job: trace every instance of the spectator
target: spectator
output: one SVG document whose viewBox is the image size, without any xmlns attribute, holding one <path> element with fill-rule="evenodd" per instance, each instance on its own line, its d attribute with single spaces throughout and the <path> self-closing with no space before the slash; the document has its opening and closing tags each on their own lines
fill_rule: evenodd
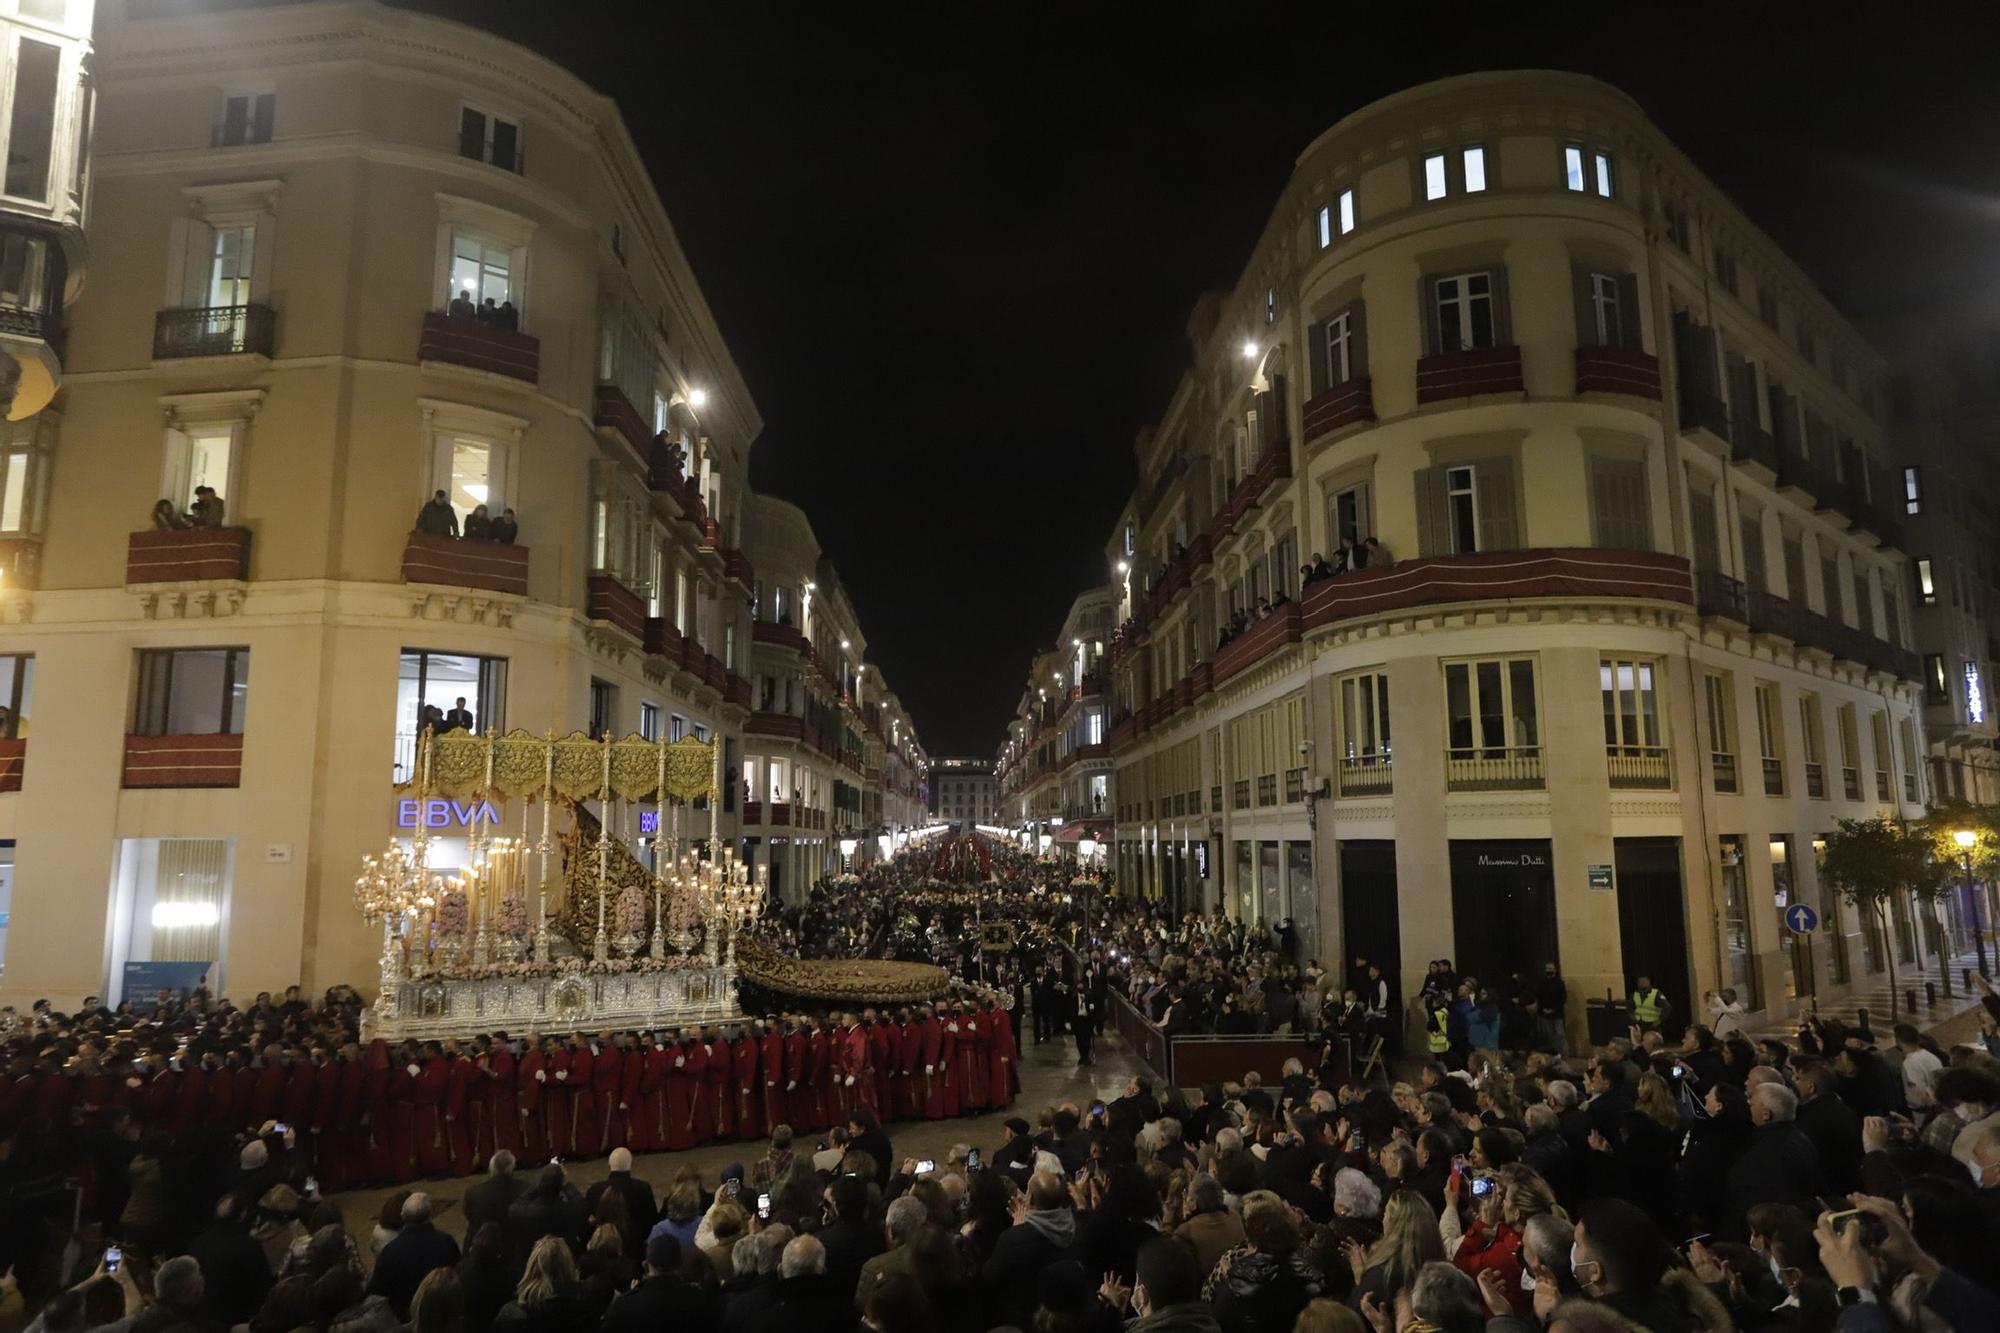
<svg viewBox="0 0 2000 1333">
<path fill-rule="evenodd" d="M 423 1192 L 412 1192 L 402 1201 L 399 1211 L 401 1225 L 395 1236 L 380 1252 L 367 1290 L 384 1297 L 400 1318 L 408 1318 L 410 1303 L 424 1277 L 436 1268 L 456 1266 L 462 1257 L 457 1241 L 433 1226 L 431 1198 Z"/>
<path fill-rule="evenodd" d="M 409 1333 L 464 1333 L 467 1318 L 466 1295 L 456 1270 L 449 1268 L 437 1268 L 424 1277 L 412 1299 Z"/>
<path fill-rule="evenodd" d="M 469 1328 L 479 1333 L 489 1328 L 501 1308 L 511 1299 L 522 1265 L 509 1254 L 502 1224 L 488 1220 L 482 1223 L 469 1237 L 458 1269 Z"/>
<path fill-rule="evenodd" d="M 465 540 L 480 541 L 490 541 L 492 537 L 492 520 L 483 502 L 475 505 L 464 521 L 462 535 Z"/>
<path fill-rule="evenodd" d="M 1674 1266 L 1674 1254 L 1646 1213 L 1622 1199 L 1605 1197 L 1586 1205 L 1576 1230 L 1572 1258 L 1573 1272 L 1584 1293 L 1650 1333 L 1693 1333 L 1699 1329 L 1729 1328 L 1729 1317 L 1718 1301 L 1688 1270 Z"/>
<path fill-rule="evenodd" d="M 1750 1118 L 1757 1129 L 1756 1140 L 1729 1171 L 1718 1229 L 1719 1234 L 1741 1239 L 1748 1209 L 1757 1203 L 1788 1202 L 1811 1208 L 1825 1188 L 1816 1151 L 1796 1123 L 1797 1097 L 1780 1083 L 1762 1083 L 1750 1095 Z"/>
<path fill-rule="evenodd" d="M 169 531 L 186 529 L 189 525 L 187 521 L 176 509 L 172 500 L 162 498 L 156 502 L 151 515 L 152 523 L 155 530 Z"/>
<path fill-rule="evenodd" d="M 851 1326 L 851 1295 L 828 1271 L 828 1252 L 815 1236 L 798 1236 L 787 1243 L 780 1260 L 780 1278 L 774 1302 L 749 1324 L 745 1333 L 802 1333 L 806 1330 L 838 1330 Z"/>
<path fill-rule="evenodd" d="M 446 491 L 439 489 L 421 509 L 416 524 L 416 530 L 420 533 L 436 536 L 456 538 L 459 534 L 459 524 L 455 511 L 448 500 Z"/>
<path fill-rule="evenodd" d="M 868 1295 L 882 1278 L 890 1275 L 917 1276 L 913 1261 L 914 1253 L 911 1244 L 920 1228 L 926 1224 L 928 1217 L 925 1205 L 909 1194 L 892 1201 L 886 1212 L 883 1229 L 887 1249 L 864 1262 L 860 1270 L 854 1300 L 857 1309 L 862 1308 Z"/>
<path fill-rule="evenodd" d="M 188 1253 L 200 1265 L 207 1306 L 212 1315 L 231 1326 L 248 1321 L 258 1310 L 273 1283 L 272 1269 L 264 1250 L 252 1236 L 242 1195 L 225 1194 L 215 1207 L 213 1225 L 192 1241 Z"/>
<path fill-rule="evenodd" d="M 1367 1249 L 1351 1241 L 1342 1246 L 1353 1276 L 1357 1296 L 1370 1295 L 1387 1309 L 1397 1290 L 1411 1284 L 1424 1264 L 1445 1259 L 1436 1213 L 1420 1195 L 1406 1188 L 1391 1194 L 1383 1210 L 1381 1239 Z"/>
<path fill-rule="evenodd" d="M 487 1178 L 466 1191 L 462 1200 L 465 1222 L 465 1237 L 468 1243 L 481 1227 L 491 1224 L 505 1228 L 509 1209 L 529 1188 L 516 1172 L 516 1157 L 511 1151 L 500 1149 L 489 1158 Z"/>
<path fill-rule="evenodd" d="M 1027 1190 L 1016 1196 L 1011 1212 L 1015 1223 L 1000 1236 L 982 1271 L 982 1284 L 994 1310 L 1002 1316 L 1002 1321 L 1026 1327 L 1034 1312 L 1034 1274 L 1054 1262 L 1077 1257 L 1077 1229 L 1068 1187 L 1060 1175 L 1039 1170 L 1031 1179 Z"/>
<path fill-rule="evenodd" d="M 1298 1254 L 1300 1237 L 1285 1204 L 1274 1194 L 1260 1190 L 1245 1198 L 1243 1210 L 1246 1244 L 1225 1254 L 1207 1280 L 1202 1293 L 1211 1303 L 1223 1333 L 1255 1333 L 1292 1328 L 1300 1311 L 1321 1292 L 1322 1278 Z"/>
<path fill-rule="evenodd" d="M 478 308 L 475 304 L 469 289 L 462 289 L 448 302 L 447 315 L 453 319 L 476 320 L 478 313 Z"/>
<path fill-rule="evenodd" d="M 1921 1035 L 1913 1025 L 1906 1022 L 1894 1025 L 1894 1037 L 1901 1056 L 1901 1076 L 1905 1103 L 1913 1112 L 1930 1110 L 1935 1102 L 1933 1085 L 1943 1066 L 1943 1062 L 1925 1046 Z"/>
<path fill-rule="evenodd" d="M 585 1215 L 582 1198 L 568 1181 L 563 1165 L 552 1161 L 542 1168 L 533 1187 L 508 1208 L 508 1228 L 513 1253 L 526 1255 L 542 1237 L 555 1236 L 568 1240 L 580 1236 Z"/>
<path fill-rule="evenodd" d="M 165 1261 L 154 1273 L 152 1304 L 132 1320 L 132 1333 L 182 1333 L 186 1329 L 196 1333 L 218 1333 L 227 1327 L 216 1318 L 207 1303 L 202 1271 L 196 1257 L 183 1255 Z"/>
<path fill-rule="evenodd" d="M 195 498 L 188 512 L 188 522 L 191 527 L 213 529 L 225 526 L 225 503 L 212 486 L 202 485 L 195 488 Z"/>
<path fill-rule="evenodd" d="M 623 1200 L 626 1218 L 620 1229 L 628 1254 L 640 1254 L 658 1217 L 652 1186 L 633 1174 L 633 1158 L 630 1150 L 622 1146 L 613 1149 L 607 1158 L 607 1178 L 594 1184 L 584 1197 L 585 1207 L 589 1215 L 596 1216 L 600 1200 L 609 1192 Z"/>
<path fill-rule="evenodd" d="M 518 534 L 518 521 L 514 511 L 510 508 L 505 508 L 500 516 L 492 520 L 490 539 L 497 544 L 512 545 L 516 542 Z"/>
<path fill-rule="evenodd" d="M 513 1300 L 501 1309 L 493 1326 L 496 1333 L 568 1333 L 591 1322 L 590 1313 L 579 1288 L 578 1271 L 567 1243 L 558 1236 L 546 1235 L 535 1242 Z"/>
<path fill-rule="evenodd" d="M 1199 1279 L 1204 1282 L 1225 1253 L 1246 1242 L 1242 1221 L 1227 1206 L 1222 1184 L 1213 1175 L 1202 1174 L 1194 1177 L 1188 1184 L 1184 1218 L 1172 1233 L 1185 1242 L 1199 1270 Z M 1341 1172 L 1343 1176 L 1352 1174 L 1367 1179 L 1358 1172 Z"/>
</svg>

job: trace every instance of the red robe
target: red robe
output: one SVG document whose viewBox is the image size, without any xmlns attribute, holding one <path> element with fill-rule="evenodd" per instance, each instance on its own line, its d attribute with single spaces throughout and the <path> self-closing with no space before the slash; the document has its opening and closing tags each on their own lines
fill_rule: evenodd
<svg viewBox="0 0 2000 1333">
<path fill-rule="evenodd" d="M 671 1052 L 657 1045 L 642 1048 L 636 1059 L 640 1071 L 637 1084 L 637 1099 L 632 1106 L 632 1147 L 635 1152 L 659 1151 L 666 1149 L 666 1078 L 672 1062 Z"/>
<path fill-rule="evenodd" d="M 1003 1108 L 1010 1104 L 1019 1090 L 1018 1055 L 1013 1035 L 1010 1014 L 997 1006 L 985 1015 L 990 1035 L 988 1088 L 991 1105 Z"/>
<path fill-rule="evenodd" d="M 892 1022 L 878 1020 L 873 1029 L 864 1029 L 869 1033 L 874 1074 L 875 1105 L 883 1122 L 893 1119 L 897 1112 L 896 1086 L 900 1076 L 900 1039 L 898 1030 Z"/>
<path fill-rule="evenodd" d="M 308 1139 L 317 1093 L 318 1069 L 306 1059 L 287 1067 L 286 1082 L 283 1102 L 284 1122 L 294 1129 L 302 1145 Z"/>
<path fill-rule="evenodd" d="M 365 1054 L 361 1107 L 368 1148 L 364 1177 L 371 1183 L 379 1184 L 395 1179 L 391 1169 L 395 1162 L 392 1128 L 394 1109 L 392 1098 L 392 1079 L 401 1077 L 385 1042 L 379 1038 L 372 1041 Z"/>
<path fill-rule="evenodd" d="M 856 1023 L 846 1031 L 843 1047 L 843 1076 L 841 1082 L 843 1116 L 864 1105 L 876 1111 L 879 1118 L 880 1111 L 876 1104 L 877 1088 L 870 1030 Z"/>
<path fill-rule="evenodd" d="M 923 1116 L 926 1112 L 924 1101 L 925 1086 L 922 1075 L 924 1035 L 922 1026 L 914 1018 L 900 1028 L 901 1071 L 898 1081 L 898 1115 L 913 1118 Z"/>
<path fill-rule="evenodd" d="M 745 1031 L 731 1044 L 734 1071 L 735 1113 L 736 1132 L 739 1138 L 757 1138 L 762 1136 L 763 1101 L 759 1079 L 760 1048 L 756 1037 Z"/>
<path fill-rule="evenodd" d="M 944 1032 L 942 1023 L 934 1015 L 921 1023 L 921 1053 L 919 1075 L 923 1080 L 921 1094 L 923 1099 L 922 1112 L 927 1119 L 943 1119 L 948 1113 L 946 1109 L 947 1073 L 948 1062 L 944 1060 Z"/>
<path fill-rule="evenodd" d="M 988 1105 L 983 1047 L 985 1025 L 976 1014 L 967 1014 L 960 1021 L 960 1039 L 956 1049 L 955 1062 L 958 1067 L 961 1111 L 984 1110 Z"/>
<path fill-rule="evenodd" d="M 523 1162 L 543 1162 L 550 1156 L 544 1120 L 546 1093 L 544 1082 L 547 1074 L 543 1053 L 538 1047 L 527 1048 L 514 1068 L 514 1110 L 520 1142 L 519 1154 Z"/>
<path fill-rule="evenodd" d="M 415 1143 L 415 1098 L 422 1067 L 399 1054 L 391 1057 L 395 1062 L 387 1085 L 389 1168 L 384 1177 L 388 1183 L 402 1183 L 422 1175 Z"/>
<path fill-rule="evenodd" d="M 179 1076 L 171 1122 L 171 1132 L 177 1136 L 185 1134 L 202 1123 L 207 1099 L 208 1072 L 196 1065 L 183 1070 Z"/>
<path fill-rule="evenodd" d="M 733 1087 L 734 1067 L 728 1042 L 717 1040 L 706 1044 L 707 1053 L 705 1102 L 711 1109 L 714 1136 L 720 1138 L 731 1137 L 735 1131 L 735 1099 Z"/>
<path fill-rule="evenodd" d="M 370 1131 L 363 1121 L 367 1111 L 364 1095 L 368 1070 L 359 1059 L 335 1062 L 338 1080 L 338 1092 L 335 1107 L 323 1136 L 319 1175 L 322 1189 L 327 1194 L 358 1187 L 370 1177 Z"/>
<path fill-rule="evenodd" d="M 259 1128 L 263 1122 L 259 1121 L 253 1126 L 250 1119 L 258 1085 L 262 1075 L 261 1069 L 247 1064 L 238 1067 L 231 1076 L 233 1087 L 233 1124 L 228 1127 L 232 1132 L 250 1128 Z"/>
<path fill-rule="evenodd" d="M 617 1144 L 637 1152 L 646 1150 L 648 1133 L 643 1120 L 644 1085 L 646 1080 L 647 1052 L 643 1046 L 635 1045 L 623 1051 L 621 1081 L 617 1097 L 619 1104 L 616 1119 L 619 1135 Z"/>
<path fill-rule="evenodd" d="M 783 1036 L 785 1096 L 790 1125 L 796 1133 L 818 1128 L 818 1123 L 812 1107 L 812 1084 L 809 1065 L 810 1041 L 805 1029 L 795 1027 Z"/>
<path fill-rule="evenodd" d="M 571 1085 L 571 1051 L 558 1044 L 544 1056 L 546 1078 L 543 1084 L 543 1113 L 546 1154 L 551 1158 L 573 1156 L 572 1106 L 574 1091 Z"/>
<path fill-rule="evenodd" d="M 938 1070 L 943 1077 L 944 1089 L 944 1116 L 951 1117 L 960 1114 L 964 1092 L 958 1055 L 962 1034 L 960 1021 L 955 1017 L 941 1021 L 942 1030 Z"/>
<path fill-rule="evenodd" d="M 446 1101 L 451 1085 L 451 1062 L 444 1057 L 423 1060 L 412 1095 L 412 1135 L 419 1175 L 429 1176 L 446 1172 L 451 1168 L 450 1147 L 443 1118 Z"/>
<path fill-rule="evenodd" d="M 269 1060 L 259 1068 L 246 1123 L 250 1127 L 261 1128 L 265 1123 L 282 1119 L 287 1068 L 275 1060 Z"/>
<path fill-rule="evenodd" d="M 601 1150 L 602 1127 L 599 1121 L 594 1078 L 600 1056 L 592 1051 L 587 1043 L 570 1049 L 567 1083 L 571 1097 L 571 1125 L 570 1154 L 580 1158 L 592 1156 Z"/>
<path fill-rule="evenodd" d="M 488 1055 L 488 1095 L 490 1102 L 491 1129 L 489 1135 L 495 1151 L 505 1149 L 521 1159 L 524 1151 L 517 1082 L 517 1061 L 511 1050 L 506 1045 L 495 1045 Z"/>
<path fill-rule="evenodd" d="M 663 1148 L 680 1151 L 695 1145 L 702 1086 L 701 1070 L 705 1070 L 705 1057 L 701 1057 L 698 1044 L 682 1044 L 677 1042 L 668 1048 L 663 1088 L 665 1126 Z M 696 1059 L 701 1058 L 704 1062 L 697 1067 Z"/>
<path fill-rule="evenodd" d="M 595 1112 L 593 1123 L 595 1152 L 608 1152 L 611 1148 L 624 1145 L 627 1137 L 626 1117 L 619 1109 L 624 1090 L 626 1055 L 620 1047 L 602 1044 L 593 1055 L 592 1087 Z"/>
<path fill-rule="evenodd" d="M 814 1031 L 810 1038 L 814 1096 L 815 1124 L 820 1127 L 831 1126 L 841 1114 L 838 1090 L 840 1037 L 837 1031 L 822 1027 Z"/>
<path fill-rule="evenodd" d="M 177 1076 L 169 1069 L 164 1067 L 148 1078 L 143 1088 L 135 1094 L 139 1117 L 149 1132 L 171 1133 L 178 1089 Z M 23 1081 L 26 1085 L 26 1094 L 21 1105 L 21 1114 L 24 1121 L 33 1115 L 34 1094 L 39 1082 L 31 1076 Z"/>
<path fill-rule="evenodd" d="M 483 1076 L 470 1056 L 461 1051 L 458 1056 L 448 1060 L 447 1083 L 443 1107 L 447 1151 L 451 1173 L 461 1176 L 474 1172 L 474 1086 Z"/>
<path fill-rule="evenodd" d="M 786 1038 L 776 1027 L 768 1028 L 760 1040 L 759 1062 L 762 1080 L 762 1108 L 765 1132 L 769 1132 L 781 1124 L 789 1123 L 785 1088 L 786 1074 Z"/>
<path fill-rule="evenodd" d="M 691 1107 L 687 1130 L 691 1145 L 699 1145 L 714 1137 L 716 1132 L 715 1106 L 708 1089 L 707 1076 L 710 1061 L 708 1048 L 702 1041 L 693 1041 L 683 1049 L 685 1054 L 685 1071 L 690 1081 L 688 1091 Z"/>
<path fill-rule="evenodd" d="M 316 1068 L 314 1097 L 306 1131 L 301 1133 L 299 1143 L 309 1146 L 313 1174 L 320 1177 L 335 1158 L 343 1156 L 349 1147 L 342 1139 L 342 1123 L 338 1113 L 345 1065 L 337 1059 L 331 1059 Z M 211 1098 L 215 1097 L 220 1085 L 212 1082 Z"/>
</svg>

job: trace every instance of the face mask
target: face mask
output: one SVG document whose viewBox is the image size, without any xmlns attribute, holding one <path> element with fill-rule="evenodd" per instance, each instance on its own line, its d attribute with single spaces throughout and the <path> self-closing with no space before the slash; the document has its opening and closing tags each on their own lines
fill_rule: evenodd
<svg viewBox="0 0 2000 1333">
<path fill-rule="evenodd" d="M 1595 1285 L 1594 1280 L 1586 1280 L 1582 1273 L 1582 1268 L 1587 1266 L 1596 1267 L 1592 1263 L 1580 1261 L 1578 1257 L 1579 1246 L 1573 1242 L 1570 1261 L 1572 1276 L 1588 1294 Z"/>
<path fill-rule="evenodd" d="M 1781 1288 L 1789 1289 L 1784 1277 L 1782 1267 L 1773 1255 L 1767 1257 L 1767 1265 L 1773 1278 Z"/>
<path fill-rule="evenodd" d="M 1533 1270 L 1524 1266 L 1521 1277 L 1521 1286 L 1523 1291 L 1532 1292 L 1536 1289 L 1536 1281 Z"/>
</svg>

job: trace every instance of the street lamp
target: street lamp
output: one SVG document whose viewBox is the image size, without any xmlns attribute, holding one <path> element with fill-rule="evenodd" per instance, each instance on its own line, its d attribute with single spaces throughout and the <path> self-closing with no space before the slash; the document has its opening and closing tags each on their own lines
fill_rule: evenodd
<svg viewBox="0 0 2000 1333">
<path fill-rule="evenodd" d="M 1981 975 L 1991 975 L 1991 970 L 1988 966 L 1985 935 L 1981 920 L 1981 894 L 1974 880 L 1971 857 L 1972 850 L 1978 841 L 1978 833 L 1969 829 L 1957 829 L 1953 834 L 1954 841 L 1960 850 L 1967 894 L 1971 901 L 1976 951 Z"/>
<path fill-rule="evenodd" d="M 858 845 L 857 840 L 851 836 L 842 838 L 838 844 L 843 857 L 843 870 L 851 870 L 851 858 Z"/>
</svg>

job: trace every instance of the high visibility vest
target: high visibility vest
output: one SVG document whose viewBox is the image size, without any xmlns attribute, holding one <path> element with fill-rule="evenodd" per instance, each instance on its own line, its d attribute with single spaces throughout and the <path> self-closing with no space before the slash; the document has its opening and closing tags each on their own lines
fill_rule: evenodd
<svg viewBox="0 0 2000 1333">
<path fill-rule="evenodd" d="M 1448 1052 L 1450 1044 L 1448 1032 L 1449 1016 L 1448 1011 L 1440 1009 L 1431 1012 L 1431 1028 L 1428 1038 L 1428 1048 L 1431 1054 L 1442 1054 Z"/>
<path fill-rule="evenodd" d="M 1656 987 L 1646 992 L 1634 992 L 1632 997 L 1634 1018 L 1641 1026 L 1657 1023 L 1660 1017 L 1660 991 Z"/>
</svg>

